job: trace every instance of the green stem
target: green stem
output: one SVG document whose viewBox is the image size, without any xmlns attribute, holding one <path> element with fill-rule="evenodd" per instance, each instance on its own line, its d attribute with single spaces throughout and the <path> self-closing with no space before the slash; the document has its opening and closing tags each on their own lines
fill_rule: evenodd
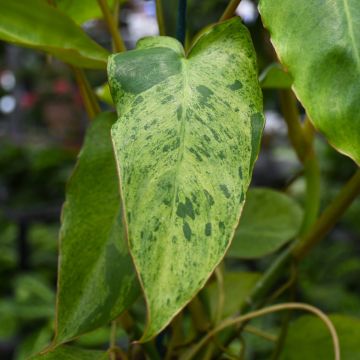
<svg viewBox="0 0 360 360">
<path fill-rule="evenodd" d="M 268 314 L 281 311 L 294 309 L 307 311 L 319 317 L 327 327 L 331 335 L 335 357 L 336 360 L 340 360 L 340 351 L 338 335 L 333 324 L 326 314 L 325 314 L 320 310 L 311 305 L 300 303 L 287 303 L 283 304 L 279 304 L 267 307 L 238 317 L 226 319 L 215 328 L 210 331 L 182 357 L 181 360 L 192 360 L 205 344 L 213 337 L 220 332 L 227 328 Z"/>
<path fill-rule="evenodd" d="M 90 120 L 91 120 L 99 114 L 101 110 L 96 97 L 82 69 L 76 68 L 77 67 L 72 67 L 76 82 L 79 88 L 80 93 L 84 103 L 85 109 L 88 115 Z"/>
<path fill-rule="evenodd" d="M 283 349 L 288 332 L 289 325 L 291 318 L 292 313 L 290 309 L 289 311 L 285 312 L 283 317 L 281 326 L 280 333 L 277 339 L 275 348 L 272 355 L 271 360 L 277 360 L 281 354 Z M 296 290 L 296 282 L 294 281 L 290 287 L 290 297 L 289 301 L 291 302 L 295 302 Z"/>
<path fill-rule="evenodd" d="M 117 25 L 114 19 L 108 6 L 108 4 L 106 0 L 97 0 L 102 12 L 110 33 L 114 42 L 114 45 L 116 52 L 121 52 L 126 51 L 126 47 L 125 46 L 119 30 L 118 31 Z"/>
<path fill-rule="evenodd" d="M 159 30 L 159 33 L 161 36 L 165 36 L 166 34 L 164 17 L 163 13 L 162 0 L 156 0 L 156 13 L 158 26 Z"/>
<path fill-rule="evenodd" d="M 342 216 L 347 209 L 360 193 L 360 170 L 359 167 L 353 176 L 342 189 L 329 206 L 325 210 L 309 232 L 302 237 L 296 245 L 293 254 L 297 260 L 301 260 L 306 254 L 324 238 Z"/>
<path fill-rule="evenodd" d="M 325 210 L 313 226 L 306 234 L 283 251 L 268 270 L 261 277 L 247 301 L 247 305 L 242 310 L 244 311 L 253 306 L 266 295 L 283 273 L 285 268 L 289 263 L 293 257 L 297 260 L 301 260 L 311 249 L 321 241 L 334 226 L 342 216 L 347 209 L 360 193 L 360 170 L 357 171 L 331 203 Z"/>
<path fill-rule="evenodd" d="M 219 324 L 222 318 L 223 311 L 225 298 L 224 293 L 224 287 L 223 268 L 223 264 L 220 264 L 215 270 L 214 272 L 217 284 L 218 297 L 213 321 L 213 325 L 215 326 Z M 213 343 L 210 343 L 205 352 L 203 356 L 203 360 L 210 360 L 213 358 L 213 354 L 215 347 L 215 342 L 211 342 Z"/>
<path fill-rule="evenodd" d="M 304 216 L 300 231 L 300 235 L 305 234 L 311 227 L 315 222 L 318 216 L 320 205 L 320 172 L 318 160 L 313 150 L 310 155 L 306 159 L 304 163 L 304 174 L 306 181 L 306 188 L 305 201 Z"/>
<path fill-rule="evenodd" d="M 284 119 L 287 125 L 289 138 L 292 145 L 301 163 L 304 163 L 310 149 L 309 149 L 311 142 L 304 135 L 304 131 L 299 120 L 299 115 L 298 111 L 295 97 L 291 90 L 282 90 L 279 92 L 280 98 L 280 104 Z"/>
<path fill-rule="evenodd" d="M 119 17 L 120 8 L 120 4 L 119 0 L 115 0 L 113 14 L 113 16 L 115 24 L 117 24 Z M 115 41 L 112 38 L 112 52 L 117 52 Z"/>
<path fill-rule="evenodd" d="M 210 326 L 210 322 L 205 312 L 204 307 L 201 301 L 198 296 L 197 296 L 192 299 L 192 300 L 188 305 L 188 309 L 189 309 L 193 324 L 196 331 L 200 333 L 204 332 L 208 330 Z"/>
<path fill-rule="evenodd" d="M 175 347 L 182 342 L 183 338 L 182 326 L 183 320 L 183 314 L 181 311 L 174 319 L 171 324 L 172 334 L 169 343 L 168 343 L 166 355 L 164 360 L 171 360 L 173 357 L 173 352 Z"/>
<path fill-rule="evenodd" d="M 144 351 L 149 357 L 152 360 L 160 360 L 162 359 L 159 354 L 155 346 L 154 341 L 149 341 L 147 342 L 139 345 L 144 349 Z M 134 334 L 136 338 L 140 338 L 142 335 L 142 330 L 139 326 L 135 324 L 134 327 Z"/>
<path fill-rule="evenodd" d="M 296 245 L 292 244 L 284 250 L 275 260 L 267 270 L 261 277 L 257 282 L 255 286 L 241 309 L 241 313 L 245 313 L 252 308 L 256 308 L 259 304 L 273 287 L 274 285 L 284 272 L 285 269 L 292 260 L 292 253 L 294 246 Z"/>
<path fill-rule="evenodd" d="M 233 17 L 236 10 L 241 0 L 231 0 L 226 8 L 224 12 L 219 20 L 221 22 L 229 19 Z"/>
<path fill-rule="evenodd" d="M 300 233 L 301 235 L 308 231 L 315 221 L 318 215 L 320 204 L 320 172 L 318 162 L 315 151 L 314 152 L 313 141 L 314 135 L 312 126 L 308 119 L 306 119 L 304 128 L 300 123 L 296 100 L 294 95 L 291 90 L 282 90 L 279 92 L 280 98 L 280 103 L 282 111 L 288 130 L 288 135 L 291 143 L 296 153 L 298 158 L 304 167 L 304 173 L 306 181 L 305 210 L 304 217 Z"/>
<path fill-rule="evenodd" d="M 116 348 L 117 329 L 117 324 L 115 319 L 111 324 L 110 342 L 110 348 L 111 350 Z M 110 356 L 111 360 L 116 360 L 116 353 L 112 351 L 111 353 L 110 351 Z"/>
<path fill-rule="evenodd" d="M 262 338 L 266 340 L 271 342 L 275 342 L 277 341 L 277 337 L 253 326 L 249 325 L 248 325 L 244 327 L 244 331 L 252 334 Z"/>
<path fill-rule="evenodd" d="M 241 309 L 241 313 L 245 313 L 254 308 L 258 308 L 264 298 L 273 287 L 279 279 L 287 271 L 287 267 L 294 259 L 299 261 L 312 249 L 319 243 L 338 221 L 346 210 L 360 193 L 360 169 L 358 169 L 351 179 L 350 179 L 312 227 L 303 237 L 293 243 L 282 252 L 257 282 L 246 302 Z M 239 330 L 237 329 L 227 335 L 224 342 L 229 343 L 235 338 Z"/>
</svg>

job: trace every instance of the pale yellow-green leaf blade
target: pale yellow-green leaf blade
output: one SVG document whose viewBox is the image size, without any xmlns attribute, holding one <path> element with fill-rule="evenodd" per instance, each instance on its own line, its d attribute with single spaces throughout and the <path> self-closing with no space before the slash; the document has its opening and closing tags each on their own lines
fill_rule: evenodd
<svg viewBox="0 0 360 360">
<path fill-rule="evenodd" d="M 148 321 L 142 341 L 148 340 L 160 332 L 203 286 L 216 266 L 221 260 L 229 245 L 240 216 L 255 160 L 257 156 L 264 120 L 262 112 L 262 99 L 257 77 L 255 54 L 249 33 L 237 17 L 208 29 L 197 41 L 186 58 L 179 43 L 174 38 L 156 37 L 141 41 L 138 49 L 110 57 L 108 68 L 110 88 L 120 117 L 112 129 L 112 135 L 120 178 L 130 250 L 143 287 L 148 308 Z"/>
</svg>

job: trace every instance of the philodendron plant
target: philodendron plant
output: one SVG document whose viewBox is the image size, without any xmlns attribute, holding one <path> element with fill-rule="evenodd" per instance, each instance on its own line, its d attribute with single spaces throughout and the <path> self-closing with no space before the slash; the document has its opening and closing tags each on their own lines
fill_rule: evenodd
<svg viewBox="0 0 360 360">
<path fill-rule="evenodd" d="M 319 168 L 313 144 L 314 133 L 318 131 L 340 152 L 360 165 L 360 2 L 356 0 L 260 0 L 259 8 L 264 26 L 268 29 L 280 63 L 270 66 L 259 78 L 255 52 L 249 32 L 234 12 L 240 1 L 231 0 L 219 22 L 208 26 L 184 49 L 186 0 L 179 0 L 178 39 L 166 36 L 161 1 L 156 1 L 160 35 L 141 39 L 133 50 L 127 51 L 117 26 L 118 1 L 0 0 L 0 38 L 8 42 L 44 51 L 71 65 L 91 121 L 77 164 L 69 181 L 61 220 L 59 265 L 54 338 L 50 345 L 32 359 L 196 359 L 230 358 L 230 346 L 245 354 L 241 334 L 249 331 L 274 341 L 274 358 L 291 359 L 341 359 L 359 359 L 360 320 L 338 315 L 329 317 L 311 305 L 299 303 L 274 303 L 292 283 L 291 269 L 324 237 L 360 192 L 360 171 L 356 173 L 319 217 Z M 290 141 L 302 165 L 306 189 L 303 209 L 292 198 L 284 193 L 266 188 L 249 189 L 254 165 L 259 152 L 264 122 L 261 87 L 278 89 Z M 303 316 L 290 324 L 286 337 L 283 330 L 278 340 L 247 324 L 253 318 L 288 309 L 305 310 L 319 317 Z M 113 38 L 114 54 L 110 54 L 86 35 L 79 25 L 90 18 L 103 17 Z M 228 270 L 222 262 L 225 257 L 239 259 L 257 259 L 278 251 L 278 255 L 263 274 Z M 87 333 L 112 323 L 108 350 L 90 350 L 67 344 Z M 99 93 L 117 111 L 101 113 L 96 96 L 88 82 L 82 68 L 107 70 L 108 84 Z M 301 122 L 294 94 L 306 110 L 306 118 Z M 143 313 L 142 300 L 146 305 L 146 317 Z"/>
</svg>

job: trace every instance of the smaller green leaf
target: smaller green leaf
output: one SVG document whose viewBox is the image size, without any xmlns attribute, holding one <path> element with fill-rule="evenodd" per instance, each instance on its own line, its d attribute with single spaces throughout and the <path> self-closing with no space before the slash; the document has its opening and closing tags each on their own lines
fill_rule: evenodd
<svg viewBox="0 0 360 360">
<path fill-rule="evenodd" d="M 269 189 L 263 188 L 251 189 L 248 193 L 245 205 L 239 226 L 236 231 L 233 241 L 227 254 L 228 257 L 247 258 L 259 258 L 274 252 L 298 234 L 302 222 L 303 212 L 299 205 L 291 198 L 283 193 Z"/>
<path fill-rule="evenodd" d="M 36 331 L 32 330 L 32 332 L 24 338 L 21 343 L 16 349 L 15 358 L 17 360 L 27 360 L 30 356 L 34 356 L 47 346 L 51 341 L 53 334 L 53 328 L 48 323 L 48 325 Z"/>
<path fill-rule="evenodd" d="M 321 320 L 313 316 L 303 316 L 291 323 L 280 359 L 283 360 L 322 360 L 333 359 L 334 355 L 331 337 L 328 330 Z M 360 360 L 360 353 L 359 349 L 360 339 L 360 321 L 359 319 L 341 315 L 332 315 L 330 317 L 337 331 L 339 337 L 341 357 L 342 360 Z"/>
<path fill-rule="evenodd" d="M 14 1 L 0 0 L 0 39 L 11 43 L 44 51 L 57 57 L 62 60 L 78 67 L 93 68 L 105 68 L 107 63 L 108 52 L 85 34 L 84 31 L 62 12 L 51 6 L 46 1 L 40 0 Z"/>
<path fill-rule="evenodd" d="M 259 79 L 261 87 L 264 89 L 272 88 L 277 89 L 286 89 L 291 88 L 293 81 L 290 75 L 282 68 L 280 64 L 274 63 L 270 65 L 260 74 Z"/>
<path fill-rule="evenodd" d="M 261 274 L 252 272 L 226 272 L 224 275 L 224 303 L 222 315 L 223 318 L 230 316 L 237 312 L 248 296 L 259 278 Z M 214 281 L 205 288 L 204 291 L 209 300 L 211 319 L 215 319 L 218 303 L 218 284 Z"/>
<path fill-rule="evenodd" d="M 81 349 L 76 347 L 68 346 L 61 346 L 54 349 L 30 358 L 29 360 L 104 360 L 109 358 L 106 352 L 94 350 L 89 350 Z"/>
<path fill-rule="evenodd" d="M 110 136 L 110 129 L 115 120 L 115 115 L 111 113 L 102 113 L 93 122 L 88 132 L 74 172 L 67 187 L 66 198 L 63 211 L 61 233 L 57 309 L 56 343 L 58 344 L 107 324 L 133 303 L 139 294 L 140 290 L 124 238 L 124 230 L 121 217 L 121 202 L 119 192 L 115 161 Z"/>
<path fill-rule="evenodd" d="M 74 20 L 77 24 L 81 25 L 87 21 L 94 19 L 102 18 L 102 13 L 97 0 L 56 0 L 56 4 L 58 8 Z M 108 0 L 108 4 L 111 9 L 114 6 L 115 0 Z"/>
</svg>

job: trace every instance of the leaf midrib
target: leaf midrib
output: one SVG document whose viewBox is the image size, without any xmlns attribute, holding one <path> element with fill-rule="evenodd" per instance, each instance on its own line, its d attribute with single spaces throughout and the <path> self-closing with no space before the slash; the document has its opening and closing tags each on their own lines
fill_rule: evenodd
<svg viewBox="0 0 360 360">
<path fill-rule="evenodd" d="M 176 204 L 176 195 L 178 188 L 178 176 L 180 171 L 180 167 L 184 156 L 185 139 L 186 129 L 186 107 L 188 99 L 187 92 L 186 90 L 189 88 L 188 83 L 188 75 L 186 61 L 187 63 L 187 58 L 181 58 L 182 71 L 181 71 L 183 82 L 183 95 L 181 104 L 182 108 L 180 131 L 179 135 L 180 139 L 180 143 L 175 169 L 173 185 L 172 201 L 171 216 L 171 221 L 175 220 L 174 219 L 175 211 L 174 211 Z"/>
<path fill-rule="evenodd" d="M 355 54 L 356 63 L 359 71 L 360 71 L 360 56 L 358 48 L 357 49 L 352 23 L 352 19 L 350 11 L 349 6 L 348 0 L 343 0 L 344 9 L 345 13 L 346 21 L 352 46 Z"/>
</svg>

